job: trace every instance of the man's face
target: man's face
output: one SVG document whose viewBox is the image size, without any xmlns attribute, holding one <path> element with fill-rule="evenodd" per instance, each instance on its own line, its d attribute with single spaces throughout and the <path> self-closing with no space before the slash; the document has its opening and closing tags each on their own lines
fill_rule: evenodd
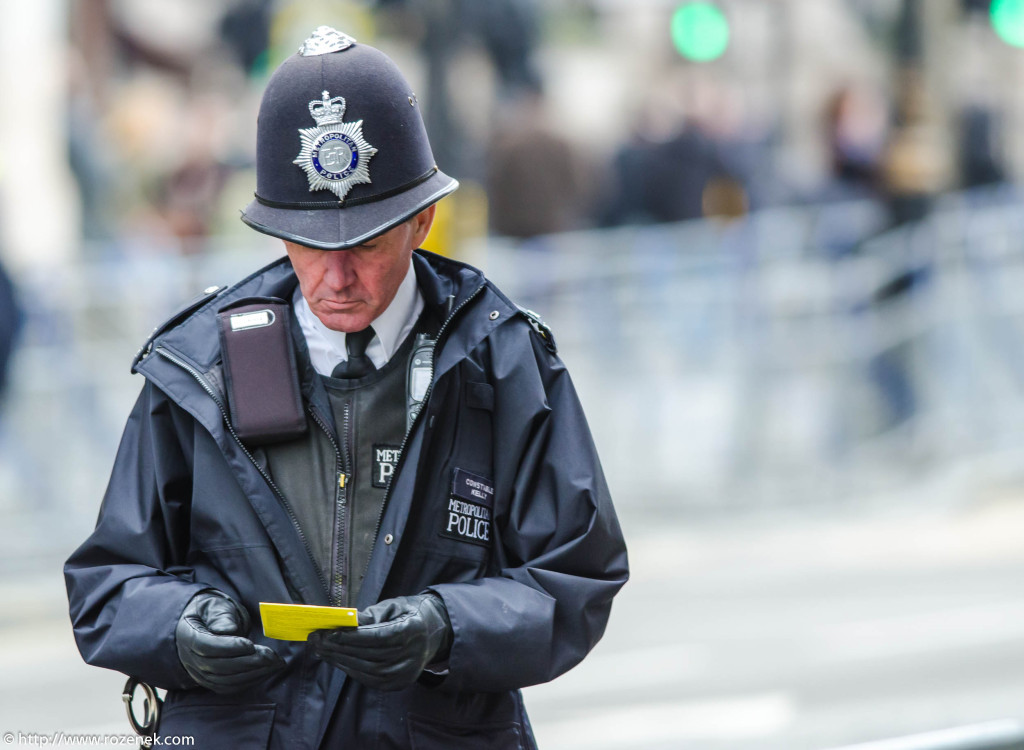
<svg viewBox="0 0 1024 750">
<path fill-rule="evenodd" d="M 364 329 L 389 306 L 408 270 L 413 250 L 421 244 L 428 234 L 434 215 L 434 205 L 409 220 L 362 245 L 347 250 L 331 251 L 320 250 L 285 241 L 286 250 L 298 278 L 301 291 L 312 311 L 328 328 L 348 333 Z"/>
</svg>

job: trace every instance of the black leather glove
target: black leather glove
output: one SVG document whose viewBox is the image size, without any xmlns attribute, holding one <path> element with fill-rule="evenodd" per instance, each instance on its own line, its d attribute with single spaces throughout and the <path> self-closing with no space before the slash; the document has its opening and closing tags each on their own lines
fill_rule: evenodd
<svg viewBox="0 0 1024 750">
<path fill-rule="evenodd" d="M 358 613 L 359 627 L 314 631 L 308 640 L 317 655 L 324 661 L 344 671 L 362 684 L 381 690 L 397 690 L 412 686 L 429 663 L 447 658 L 452 643 L 452 630 L 448 614 L 441 598 L 432 593 L 383 600 Z"/>
<path fill-rule="evenodd" d="M 271 649 L 235 634 L 248 632 L 250 623 L 248 613 L 224 594 L 212 590 L 198 593 L 187 604 L 176 627 L 175 636 L 179 659 L 187 673 L 201 686 L 218 693 L 236 692 L 259 682 L 272 673 L 284 667 L 284 661 Z"/>
</svg>

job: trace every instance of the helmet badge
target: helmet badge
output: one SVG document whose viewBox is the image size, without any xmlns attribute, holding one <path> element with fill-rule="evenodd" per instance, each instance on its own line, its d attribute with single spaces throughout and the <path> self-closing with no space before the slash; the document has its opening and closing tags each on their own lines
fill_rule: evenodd
<svg viewBox="0 0 1024 750">
<path fill-rule="evenodd" d="M 309 104 L 309 111 L 317 126 L 313 128 L 299 129 L 302 146 L 299 154 L 293 162 L 306 172 L 311 192 L 325 189 L 335 193 L 341 202 L 354 185 L 371 182 L 368 170 L 368 162 L 377 150 L 366 141 L 362 132 L 362 120 L 354 122 L 342 122 L 346 104 L 345 99 L 340 96 L 331 98 L 328 91 L 323 91 L 321 100 L 312 100 Z"/>
<path fill-rule="evenodd" d="M 344 50 L 350 47 L 356 42 L 354 38 L 329 26 L 321 25 L 303 42 L 298 51 L 301 56 L 315 56 Z"/>
</svg>

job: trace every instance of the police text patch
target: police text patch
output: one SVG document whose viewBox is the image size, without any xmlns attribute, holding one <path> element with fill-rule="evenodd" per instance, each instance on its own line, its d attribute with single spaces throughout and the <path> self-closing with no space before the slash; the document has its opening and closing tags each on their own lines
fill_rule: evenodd
<svg viewBox="0 0 1024 750">
<path fill-rule="evenodd" d="M 400 452 L 400 446 L 382 445 L 373 445 L 373 469 L 372 486 L 376 488 L 386 488 L 397 465 Z"/>
<path fill-rule="evenodd" d="M 448 538 L 487 546 L 490 542 L 494 490 L 492 481 L 457 468 L 454 472 L 451 496 L 449 498 L 440 535 Z"/>
</svg>

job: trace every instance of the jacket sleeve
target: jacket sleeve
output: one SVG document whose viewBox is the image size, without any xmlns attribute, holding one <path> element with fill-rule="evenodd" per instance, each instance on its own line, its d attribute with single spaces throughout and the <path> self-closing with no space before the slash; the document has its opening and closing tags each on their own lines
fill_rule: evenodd
<svg viewBox="0 0 1024 750">
<path fill-rule="evenodd" d="M 160 390 L 147 381 L 129 417 L 93 533 L 69 558 L 64 569 L 75 639 L 86 663 L 116 670 L 164 688 L 195 686 L 178 660 L 174 637 L 176 622 L 191 596 L 208 587 L 193 581 L 193 573 L 184 565 L 188 548 L 189 512 L 192 482 L 186 458 L 192 433 L 188 416 L 168 400 Z"/>
<path fill-rule="evenodd" d="M 625 544 L 585 416 L 565 366 L 530 333 L 523 339 L 521 326 L 517 336 L 502 336 L 491 347 L 495 394 L 494 437 L 496 508 L 508 508 L 495 517 L 495 546 L 502 568 L 498 576 L 430 587 L 445 601 L 453 627 L 453 642 L 443 689 L 490 691 L 513 689 L 551 680 L 580 662 L 603 635 L 613 597 L 629 578 Z"/>
</svg>

